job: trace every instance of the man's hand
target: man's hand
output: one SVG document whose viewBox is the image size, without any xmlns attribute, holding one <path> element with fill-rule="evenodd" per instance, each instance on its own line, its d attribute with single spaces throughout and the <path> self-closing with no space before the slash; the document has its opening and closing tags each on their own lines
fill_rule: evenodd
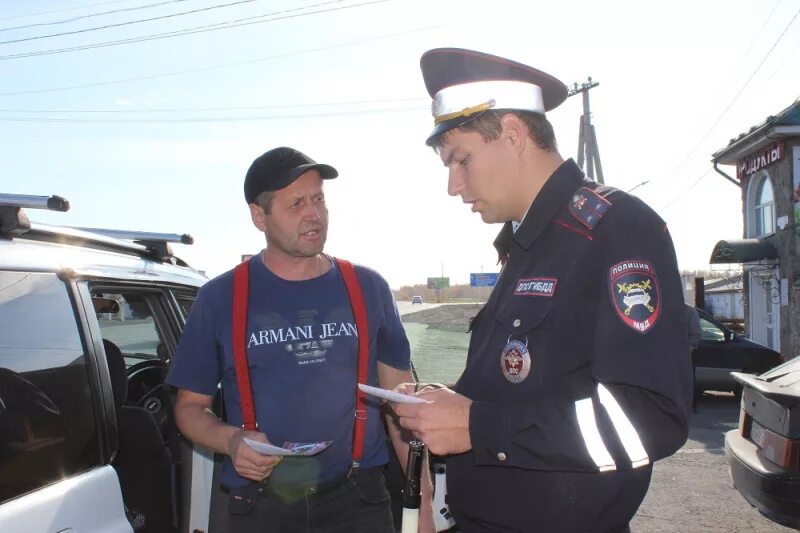
<svg viewBox="0 0 800 533">
<path fill-rule="evenodd" d="M 244 441 L 244 437 L 265 443 L 269 442 L 265 434 L 253 431 L 237 431 L 231 437 L 228 442 L 228 455 L 231 457 L 234 469 L 240 476 L 258 482 L 268 478 L 272 471 L 281 461 L 283 457 L 264 455 L 254 450 Z"/>
<path fill-rule="evenodd" d="M 416 396 L 429 401 L 423 404 L 391 404 L 393 410 L 398 417 L 401 426 L 411 431 L 414 435 L 425 443 L 431 452 L 440 455 L 463 453 L 471 449 L 469 430 L 469 417 L 471 400 L 447 388 L 436 388 L 424 387 Z M 398 392 L 413 393 L 415 384 L 403 384 L 397 387 Z"/>
</svg>

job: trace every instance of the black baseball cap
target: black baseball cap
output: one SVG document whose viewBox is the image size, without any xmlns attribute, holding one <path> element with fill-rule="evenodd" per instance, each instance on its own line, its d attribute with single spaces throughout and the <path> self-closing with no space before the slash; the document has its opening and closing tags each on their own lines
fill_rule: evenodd
<svg viewBox="0 0 800 533">
<path fill-rule="evenodd" d="M 338 177 L 338 171 L 330 165 L 318 163 L 300 151 L 287 147 L 278 147 L 266 152 L 254 160 L 247 172 L 244 184 L 244 190 L 245 198 L 248 204 L 254 203 L 257 196 L 266 191 L 275 191 L 285 188 L 306 172 L 310 170 L 317 170 L 323 179 L 332 179 Z"/>
</svg>

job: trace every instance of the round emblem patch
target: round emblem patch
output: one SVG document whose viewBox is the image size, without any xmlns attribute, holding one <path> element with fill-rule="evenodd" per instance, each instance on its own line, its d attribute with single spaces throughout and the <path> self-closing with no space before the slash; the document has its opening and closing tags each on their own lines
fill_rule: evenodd
<svg viewBox="0 0 800 533">
<path fill-rule="evenodd" d="M 531 363 L 531 359 L 526 344 L 516 340 L 513 340 L 508 342 L 501 353 L 500 364 L 504 376 L 510 383 L 520 383 L 526 379 L 530 371 Z"/>
</svg>

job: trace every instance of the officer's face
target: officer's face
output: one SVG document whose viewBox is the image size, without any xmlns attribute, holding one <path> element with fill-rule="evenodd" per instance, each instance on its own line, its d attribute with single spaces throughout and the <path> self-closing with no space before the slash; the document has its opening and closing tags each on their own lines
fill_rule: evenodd
<svg viewBox="0 0 800 533">
<path fill-rule="evenodd" d="M 452 196 L 460 195 L 464 203 L 470 204 L 473 212 L 479 213 L 485 223 L 505 222 L 516 218 L 514 197 L 516 192 L 509 185 L 516 171 L 512 166 L 516 156 L 509 150 L 507 140 L 504 135 L 493 141 L 485 141 L 479 133 L 454 130 L 447 135 L 446 142 L 440 149 L 440 156 L 449 173 L 448 186 L 448 193 Z"/>
<path fill-rule="evenodd" d="M 276 192 L 272 200 L 270 213 L 266 214 L 259 206 L 251 203 L 251 214 L 255 225 L 266 233 L 268 246 L 291 257 L 312 257 L 323 250 L 327 235 L 328 215 L 323 189 L 323 181 L 317 170 L 310 170 L 302 175 L 287 187 Z"/>
</svg>

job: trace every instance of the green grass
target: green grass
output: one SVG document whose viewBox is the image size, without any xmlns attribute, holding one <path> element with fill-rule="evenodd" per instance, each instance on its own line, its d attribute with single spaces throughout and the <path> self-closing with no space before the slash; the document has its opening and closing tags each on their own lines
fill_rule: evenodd
<svg viewBox="0 0 800 533">
<path fill-rule="evenodd" d="M 404 324 L 411 348 L 412 360 L 419 379 L 424 382 L 437 382 L 452 384 L 457 380 L 464 368 L 469 342 L 469 334 L 462 331 L 450 331 L 431 327 L 425 324 L 409 322 Z"/>
</svg>

